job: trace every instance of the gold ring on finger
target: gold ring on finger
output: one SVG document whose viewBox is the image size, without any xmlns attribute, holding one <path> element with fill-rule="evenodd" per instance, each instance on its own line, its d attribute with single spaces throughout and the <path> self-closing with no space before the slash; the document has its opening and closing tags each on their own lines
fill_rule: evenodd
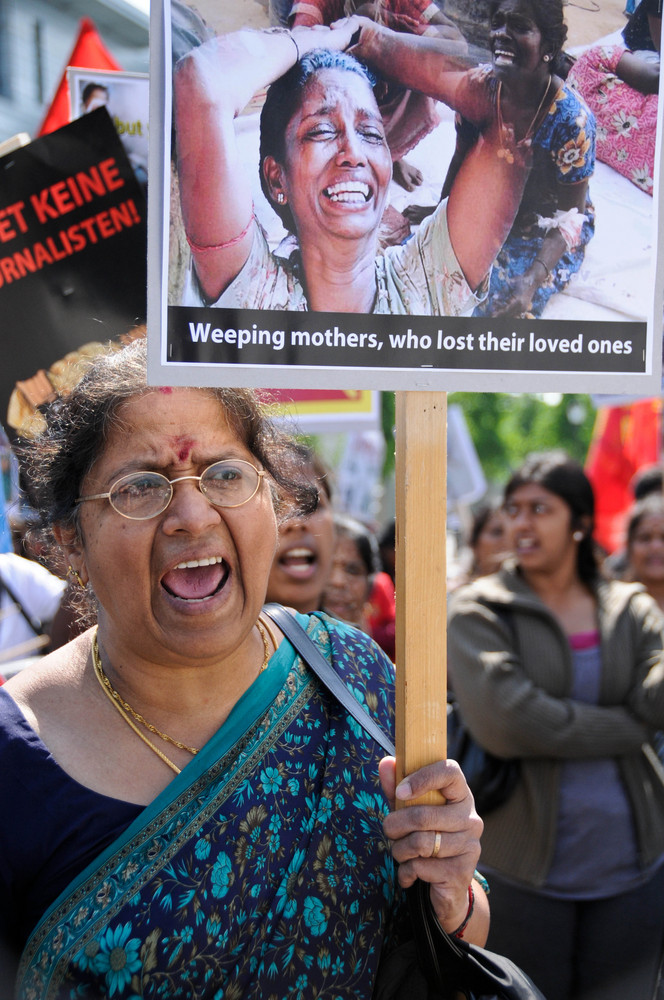
<svg viewBox="0 0 664 1000">
<path fill-rule="evenodd" d="M 439 830 L 435 834 L 434 846 L 430 856 L 432 858 L 436 858 L 438 855 L 441 847 L 442 841 L 442 834 Z"/>
</svg>

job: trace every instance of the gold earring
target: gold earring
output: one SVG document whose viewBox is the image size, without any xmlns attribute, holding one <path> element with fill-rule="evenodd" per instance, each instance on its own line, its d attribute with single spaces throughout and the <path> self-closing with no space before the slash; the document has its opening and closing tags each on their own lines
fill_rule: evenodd
<svg viewBox="0 0 664 1000">
<path fill-rule="evenodd" d="M 78 571 L 70 564 L 67 571 L 67 576 L 75 578 L 78 584 L 82 589 L 86 590 L 86 585 L 83 581 Z"/>
</svg>

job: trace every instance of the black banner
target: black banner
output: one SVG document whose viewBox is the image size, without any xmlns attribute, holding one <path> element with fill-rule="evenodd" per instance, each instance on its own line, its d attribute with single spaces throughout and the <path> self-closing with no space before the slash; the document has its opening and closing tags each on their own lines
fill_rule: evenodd
<svg viewBox="0 0 664 1000">
<path fill-rule="evenodd" d="M 646 369 L 646 323 L 584 321 L 580 323 L 515 319 L 406 316 L 170 307 L 168 311 L 167 362 L 213 364 L 382 369 L 425 369 L 480 372 L 517 371 L 576 373 L 644 373 Z"/>
<path fill-rule="evenodd" d="M 87 342 L 114 340 L 137 323 L 145 321 L 147 233 L 145 199 L 108 112 L 100 108 L 0 159 L 0 307 L 2 319 L 2 363 L 0 367 L 0 419 L 4 422 L 9 397 L 17 380 L 27 379 Z"/>
</svg>

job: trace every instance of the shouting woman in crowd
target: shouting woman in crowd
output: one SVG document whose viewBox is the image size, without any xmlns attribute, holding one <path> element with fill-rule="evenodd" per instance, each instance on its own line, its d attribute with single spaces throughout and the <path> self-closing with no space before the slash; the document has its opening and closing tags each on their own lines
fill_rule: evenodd
<svg viewBox="0 0 664 1000">
<path fill-rule="evenodd" d="M 409 775 L 395 788 L 395 763 L 318 679 L 263 607 L 277 540 L 277 520 L 297 499 L 311 508 L 317 496 L 249 390 L 148 388 L 144 344 L 140 341 L 96 362 L 73 392 L 52 406 L 43 435 L 25 446 L 23 471 L 33 505 L 52 530 L 77 583 L 90 599 L 97 624 L 0 688 L 0 800 L 11 805 L 0 816 L 0 950 L 21 956 L 16 995 L 23 1000 L 79 996 L 237 998 L 344 996 L 370 1000 L 381 954 L 395 943 L 403 888 L 418 878 L 429 884 L 428 900 L 444 929 L 481 943 L 487 935 L 488 907 L 481 886 L 473 880 L 482 826 L 463 776 L 454 762 L 438 762 Z M 394 673 L 390 660 L 362 633 L 320 614 L 293 615 L 297 633 L 304 629 L 380 726 L 391 729 L 394 708 Z M 420 806 L 409 801 L 437 788 L 442 805 Z M 392 812 L 395 795 L 405 807 Z"/>
</svg>

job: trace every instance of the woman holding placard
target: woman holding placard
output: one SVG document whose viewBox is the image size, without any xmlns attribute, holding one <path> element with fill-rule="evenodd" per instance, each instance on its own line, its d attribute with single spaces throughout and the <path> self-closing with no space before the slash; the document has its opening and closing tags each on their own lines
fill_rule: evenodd
<svg viewBox="0 0 664 1000">
<path fill-rule="evenodd" d="M 321 613 L 299 614 L 263 606 L 280 522 L 294 507 L 311 511 L 317 492 L 250 389 L 148 387 L 145 342 L 96 360 L 78 386 L 48 409 L 43 434 L 24 444 L 22 471 L 33 506 L 69 564 L 69 573 L 93 617 L 94 626 L 0 689 L 0 994 L 28 1000 L 80 997 L 148 998 L 371 997 L 384 941 L 392 948 L 403 907 L 401 891 L 418 877 L 429 884 L 426 899 L 446 930 L 481 944 L 487 935 L 488 903 L 474 875 L 482 826 L 463 775 L 455 762 L 442 761 L 416 771 L 395 788 L 395 760 L 387 759 L 370 720 L 389 733 L 394 713 L 394 667 L 368 636 Z M 303 628 L 334 669 L 351 704 L 341 705 L 298 652 Z M 16 992 L 3 978 L 3 957 L 22 954 Z M 412 799 L 439 789 L 441 805 L 417 806 Z M 353 716 L 358 701 L 372 714 Z M 391 812 L 395 794 L 405 807 Z"/>
</svg>

